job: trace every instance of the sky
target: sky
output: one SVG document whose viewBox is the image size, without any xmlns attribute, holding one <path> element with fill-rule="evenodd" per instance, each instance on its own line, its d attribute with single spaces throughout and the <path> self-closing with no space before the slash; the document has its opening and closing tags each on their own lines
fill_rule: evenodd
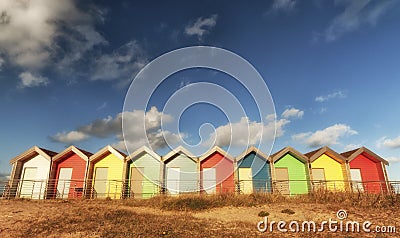
<svg viewBox="0 0 400 238">
<path fill-rule="evenodd" d="M 399 124 L 400 80 L 400 3 L 393 0 L 372 1 L 364 0 L 309 1 L 291 0 L 258 1 L 251 4 L 237 1 L 102 1 L 2 0 L 0 6 L 0 105 L 2 109 L 0 122 L 0 177 L 6 177 L 11 171 L 9 160 L 35 145 L 59 152 L 71 145 L 93 152 L 109 144 L 125 151 L 125 142 L 132 150 L 148 142 L 161 156 L 177 145 L 194 146 L 201 153 L 213 146 L 232 147 L 233 155 L 240 153 L 246 145 L 262 143 L 261 150 L 274 153 L 286 146 L 291 146 L 304 153 L 326 145 L 341 153 L 364 145 L 391 163 L 387 168 L 390 180 L 400 180 L 400 128 Z M 257 70 L 268 89 L 264 90 L 265 102 L 275 103 L 261 114 L 256 102 L 258 98 L 230 74 L 207 68 L 193 68 L 180 71 L 168 77 L 159 85 L 151 85 L 152 80 L 143 80 L 142 89 L 155 88 L 150 100 L 140 108 L 124 107 L 125 98 L 132 88 L 140 91 L 140 87 L 130 87 L 136 77 L 147 64 L 170 51 L 193 46 L 209 46 L 225 49 L 243 58 Z M 197 97 L 205 96 L 196 103 L 186 105 L 177 115 L 166 110 L 169 100 L 173 106 Z M 215 91 L 217 85 L 232 94 L 241 107 L 223 97 L 224 93 Z M 129 119 L 129 135 L 124 142 L 121 122 Z M 214 89 L 202 91 L 194 88 L 202 82 L 212 83 Z M 219 99 L 217 104 L 202 102 Z M 175 98 L 177 92 L 187 96 Z M 146 136 L 142 137 L 141 130 L 145 130 Z M 246 82 L 256 82 L 253 77 Z"/>
</svg>

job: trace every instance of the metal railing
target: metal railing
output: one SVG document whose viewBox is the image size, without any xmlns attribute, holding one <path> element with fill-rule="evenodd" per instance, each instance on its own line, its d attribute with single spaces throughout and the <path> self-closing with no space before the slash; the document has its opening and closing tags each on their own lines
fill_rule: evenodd
<svg viewBox="0 0 400 238">
<path fill-rule="evenodd" d="M 354 192 L 377 193 L 384 193 L 393 192 L 390 186 L 390 182 L 386 181 L 363 181 L 341 180 L 329 180 L 325 181 L 321 180 L 311 180 L 310 182 L 312 191 L 322 190 L 326 190 L 336 192 L 340 192 L 347 191 Z"/>
<path fill-rule="evenodd" d="M 191 193 L 199 193 L 207 195 L 231 193 L 241 194 L 262 193 L 278 193 L 284 195 L 290 195 L 305 194 L 320 191 L 345 192 L 372 193 L 376 194 L 379 193 L 385 194 L 390 193 L 400 194 L 400 181 L 362 181 L 326 180 L 260 180 L 254 179 L 252 180 L 245 180 L 233 181 L 230 183 L 225 181 L 217 184 L 215 180 L 170 180 L 163 183 L 159 181 L 139 180 L 29 180 L 0 181 L 0 198 L 7 199 L 17 198 L 38 199 L 86 199 L 109 198 L 113 199 L 134 198 L 149 198 L 160 194 L 173 195 L 177 195 Z"/>
<path fill-rule="evenodd" d="M 271 180 L 266 180 L 254 179 L 252 180 L 240 180 L 236 182 L 236 193 L 241 194 L 261 193 L 271 193 L 272 191 L 272 185 Z"/>
</svg>

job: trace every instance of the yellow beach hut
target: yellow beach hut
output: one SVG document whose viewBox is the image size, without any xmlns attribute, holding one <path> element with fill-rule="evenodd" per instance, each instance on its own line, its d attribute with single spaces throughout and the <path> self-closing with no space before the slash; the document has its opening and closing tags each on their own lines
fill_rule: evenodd
<svg viewBox="0 0 400 238">
<path fill-rule="evenodd" d="M 125 165 L 124 161 L 127 155 L 108 145 L 93 155 L 89 158 L 89 162 L 88 183 L 89 193 L 92 198 L 104 198 L 109 197 L 115 199 L 122 198 L 123 194 L 124 184 L 124 175 Z"/>
<path fill-rule="evenodd" d="M 319 149 L 310 152 L 304 155 L 309 159 L 311 170 L 311 177 L 314 191 L 316 189 L 326 189 L 332 191 L 345 191 L 348 187 L 348 180 L 349 176 L 345 158 L 333 150 L 326 146 Z"/>
</svg>

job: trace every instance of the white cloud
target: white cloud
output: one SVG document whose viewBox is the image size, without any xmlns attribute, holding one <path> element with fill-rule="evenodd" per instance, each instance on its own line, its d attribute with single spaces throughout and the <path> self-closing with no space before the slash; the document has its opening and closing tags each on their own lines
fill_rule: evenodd
<svg viewBox="0 0 400 238">
<path fill-rule="evenodd" d="M 119 113 L 115 117 L 109 116 L 105 118 L 95 120 L 72 131 L 66 132 L 62 132 L 50 137 L 54 141 L 65 143 L 73 143 L 88 139 L 91 137 L 100 138 L 110 138 L 114 137 L 117 142 L 113 145 L 122 150 L 126 150 L 125 143 L 129 148 L 129 150 L 133 150 L 149 143 L 153 149 L 163 148 L 183 141 L 189 135 L 182 133 L 175 133 L 161 128 L 161 121 L 168 124 L 174 120 L 172 116 L 159 111 L 156 107 L 152 107 L 149 111 L 136 110 L 128 112 Z M 245 117 L 235 123 L 229 123 L 225 125 L 217 127 L 212 133 L 208 135 L 208 139 L 202 144 L 206 146 L 215 146 L 213 145 L 224 146 L 228 145 L 237 146 L 242 146 L 267 142 L 272 142 L 274 136 L 279 137 L 283 136 L 285 132 L 284 128 L 290 121 L 284 118 L 278 119 L 270 115 L 266 117 L 266 123 L 251 121 Z M 124 118 L 124 136 L 122 133 L 122 122 Z M 143 134 L 144 130 L 146 134 Z"/>
<path fill-rule="evenodd" d="M 327 95 L 322 95 L 315 98 L 315 101 L 318 102 L 324 102 L 328 101 L 332 99 L 339 98 L 345 98 L 347 97 L 346 93 L 340 90 L 336 91 L 335 91 Z"/>
<path fill-rule="evenodd" d="M 58 6 L 50 1 L 21 1 L 5 0 L 0 2 L 1 15 L 2 17 L 0 31 L 0 50 L 7 54 L 12 62 L 24 67 L 33 68 L 39 67 L 49 58 L 52 44 L 56 30 L 56 26 L 50 21 L 57 19 L 56 15 L 62 12 L 62 8 L 71 9 L 67 0 Z"/>
<path fill-rule="evenodd" d="M 271 13 L 273 12 L 277 12 L 282 11 L 289 12 L 295 9 L 297 2 L 297 0 L 274 0 L 272 4 L 272 6 L 269 12 Z"/>
<path fill-rule="evenodd" d="M 348 151 L 356 149 L 361 147 L 361 144 L 349 144 L 344 147 L 344 151 Z"/>
<path fill-rule="evenodd" d="M 376 25 L 381 16 L 385 14 L 396 1 L 379 1 L 361 0 L 357 1 L 347 0 L 336 0 L 335 4 L 339 6 L 343 6 L 344 8 L 343 12 L 334 18 L 327 29 L 326 29 L 324 34 L 325 40 L 329 42 L 337 39 L 346 33 L 356 31 L 362 24 Z"/>
<path fill-rule="evenodd" d="M 313 133 L 309 132 L 306 132 L 304 133 L 300 133 L 293 135 L 292 134 L 292 139 L 296 141 L 303 141 Z"/>
<path fill-rule="evenodd" d="M 262 122 L 250 121 L 248 118 L 244 117 L 238 122 L 234 123 L 229 123 L 225 125 L 217 127 L 205 144 L 208 146 L 215 141 L 215 145 L 220 146 L 226 146 L 230 145 L 237 146 L 243 146 L 252 145 L 260 143 L 267 141 L 272 141 L 275 135 L 280 138 L 284 133 L 284 126 L 291 122 L 287 119 L 273 120 L 268 120 L 267 124 L 263 124 Z M 275 125 L 276 127 L 276 135 L 275 132 Z"/>
<path fill-rule="evenodd" d="M 176 134 L 166 130 L 161 130 L 161 122 L 166 123 L 171 123 L 174 119 L 172 116 L 159 111 L 156 107 L 152 107 L 150 110 L 145 113 L 140 110 L 136 110 L 132 112 L 124 112 L 124 122 L 125 141 L 130 150 L 136 148 L 138 148 L 144 145 L 148 142 L 153 149 L 155 149 L 167 147 L 167 141 L 170 143 L 181 141 L 184 136 L 183 134 Z M 121 146 L 121 143 L 123 140 L 122 134 L 117 134 L 117 138 L 121 142 L 117 145 Z M 145 127 L 146 137 L 142 135 L 143 127 Z M 122 114 L 119 114 L 121 118 L 118 122 L 122 121 Z"/>
<path fill-rule="evenodd" d="M 108 44 L 107 40 L 95 29 L 96 25 L 104 23 L 105 11 L 91 4 L 85 11 L 78 8 L 75 0 L 64 0 L 60 2 L 49 0 L 37 0 L 25 1 L 3 0 L 0 4 L 0 71 L 4 60 L 23 71 L 39 74 L 50 67 L 63 75 L 68 75 L 68 79 L 73 81 L 75 76 L 83 76 L 91 80 L 119 80 L 126 84 L 148 61 L 146 53 L 136 41 L 130 41 L 110 53 L 104 53 L 101 47 Z M 48 81 L 41 80 L 39 84 L 31 84 L 35 86 L 45 85 Z"/>
<path fill-rule="evenodd" d="M 380 138 L 377 142 L 377 146 L 380 147 L 384 147 L 394 149 L 400 148 L 400 135 L 399 137 L 391 139 L 389 139 L 386 137 L 384 137 Z"/>
<path fill-rule="evenodd" d="M 114 118 L 110 116 L 106 118 L 96 120 L 84 126 L 78 128 L 78 130 L 84 132 L 89 135 L 101 138 L 105 138 L 111 135 L 115 135 L 122 137 L 122 118 L 124 117 L 127 122 L 129 122 L 129 127 L 126 128 L 127 132 L 135 135 L 142 131 L 145 125 L 147 131 L 151 131 L 159 129 L 161 125 L 161 118 L 163 117 L 164 122 L 169 122 L 173 120 L 172 116 L 168 115 L 164 115 L 163 113 L 158 111 L 157 107 L 152 107 L 149 111 L 145 112 L 141 110 L 135 110 L 131 112 L 124 112 L 117 114 Z"/>
<path fill-rule="evenodd" d="M 207 18 L 199 17 L 194 23 L 187 25 L 185 29 L 185 33 L 190 36 L 197 36 L 200 41 L 202 39 L 204 35 L 209 33 L 211 29 L 215 27 L 217 21 L 218 15 L 215 14 Z"/>
<path fill-rule="evenodd" d="M 122 46 L 110 54 L 104 54 L 95 60 L 93 68 L 91 72 L 91 80 L 123 80 L 128 81 L 133 76 L 143 67 L 147 64 L 148 60 L 145 52 L 139 44 L 135 41 L 131 41 L 126 44 Z"/>
<path fill-rule="evenodd" d="M 79 127 L 75 130 L 70 132 L 59 133 L 51 137 L 54 141 L 65 143 L 71 143 L 80 141 L 91 137 L 102 138 L 116 137 L 117 142 L 113 145 L 120 149 L 126 150 L 122 130 L 122 118 L 124 118 L 125 141 L 129 147 L 130 151 L 147 144 L 147 140 L 154 149 L 162 148 L 167 146 L 166 141 L 171 142 L 178 141 L 185 135 L 179 134 L 175 134 L 168 131 L 161 131 L 161 119 L 165 123 L 171 122 L 173 117 L 158 111 L 157 107 L 152 107 L 149 111 L 145 112 L 141 110 L 136 110 L 129 112 L 123 112 L 118 114 L 114 117 L 109 116 L 105 118 L 96 120 L 86 125 Z M 145 130 L 147 135 L 145 137 L 142 133 L 145 128 Z M 64 139 L 64 137 L 69 139 L 71 140 Z"/>
<path fill-rule="evenodd" d="M 24 72 L 19 74 L 19 77 L 21 81 L 19 86 L 21 87 L 19 88 L 34 87 L 35 87 L 43 85 L 47 85 L 49 82 L 48 78 L 42 76 L 36 75 L 31 74 L 33 73 L 28 72 Z"/>
<path fill-rule="evenodd" d="M 153 132 L 151 132 L 147 134 L 147 138 L 143 137 L 137 137 L 131 136 L 133 137 L 124 141 L 120 139 L 117 143 L 113 144 L 117 149 L 126 150 L 126 146 L 128 147 L 130 151 L 140 147 L 149 143 L 152 149 L 156 150 L 160 148 L 164 148 L 168 146 L 167 141 L 170 143 L 174 144 L 180 142 L 184 136 L 183 134 L 180 135 L 172 133 L 168 131 L 163 131 L 160 129 Z"/>
<path fill-rule="evenodd" d="M 400 157 L 391 156 L 389 157 L 384 158 L 389 162 L 393 162 L 392 163 L 396 162 L 400 162 Z"/>
<path fill-rule="evenodd" d="M 67 62 L 73 62 L 82 58 L 85 52 L 92 49 L 96 45 L 108 43 L 94 28 L 100 11 L 80 11 L 75 4 L 77 2 L 73 0 L 54 1 L 52 0 L 34 0 L 26 1 L 2 0 L 0 3 L 0 52 L 10 64 L 16 65 L 25 71 L 31 71 L 37 73 L 44 68 L 50 65 L 57 64 L 64 65 L 63 67 L 68 68 Z M 96 12 L 97 16 L 93 15 L 92 12 Z M 59 61 L 61 56 L 65 57 Z"/>
<path fill-rule="evenodd" d="M 86 140 L 90 137 L 88 135 L 82 132 L 78 131 L 72 131 L 68 132 L 64 132 L 58 133 L 55 135 L 51 137 L 50 137 L 53 141 L 58 142 L 69 144 L 74 143 L 85 140 Z"/>
<path fill-rule="evenodd" d="M 334 145 L 339 143 L 338 140 L 345 136 L 349 136 L 358 134 L 358 132 L 354 130 L 349 126 L 344 124 L 336 124 L 326 128 L 322 130 L 318 130 L 315 132 L 309 132 L 296 134 L 292 136 L 292 139 L 308 146 L 309 147 L 317 147 Z"/>
<path fill-rule="evenodd" d="M 302 118 L 304 114 L 304 111 L 294 108 L 289 108 L 291 109 L 287 109 L 282 113 L 282 117 L 287 119 L 292 118 Z"/>
<path fill-rule="evenodd" d="M 270 114 L 266 116 L 266 119 L 268 122 L 276 120 L 277 116 L 276 114 Z"/>
</svg>

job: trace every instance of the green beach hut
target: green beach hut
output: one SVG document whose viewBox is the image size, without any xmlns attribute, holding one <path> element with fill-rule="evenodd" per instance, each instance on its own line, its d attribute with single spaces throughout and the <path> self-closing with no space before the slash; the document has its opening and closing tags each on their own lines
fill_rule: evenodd
<svg viewBox="0 0 400 238">
<path fill-rule="evenodd" d="M 291 147 L 287 147 L 270 156 L 270 159 L 272 163 L 272 176 L 274 187 L 273 185 L 274 190 L 282 194 L 287 195 L 305 194 L 309 192 L 309 178 L 308 161 L 307 157 L 298 151 Z"/>
<path fill-rule="evenodd" d="M 126 158 L 126 166 L 125 177 L 127 180 L 127 188 L 128 186 L 127 196 L 133 198 L 149 198 L 159 194 L 161 185 L 161 181 L 163 168 L 163 163 L 160 156 L 156 153 L 147 147 L 143 146 L 131 154 Z"/>
</svg>

